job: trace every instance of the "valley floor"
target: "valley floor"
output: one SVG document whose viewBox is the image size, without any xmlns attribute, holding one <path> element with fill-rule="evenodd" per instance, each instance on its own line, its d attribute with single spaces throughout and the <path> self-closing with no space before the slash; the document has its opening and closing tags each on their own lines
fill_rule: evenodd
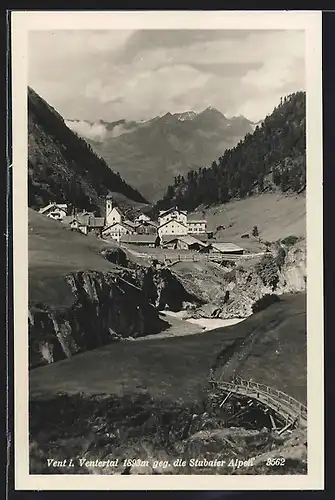
<svg viewBox="0 0 335 500">
<path fill-rule="evenodd" d="M 235 343 L 246 339 L 251 335 L 261 335 L 259 353 L 254 357 L 252 352 L 247 354 L 253 371 L 253 379 L 275 387 L 304 402 L 306 389 L 305 342 L 305 325 L 306 297 L 304 293 L 290 296 L 283 296 L 279 302 L 237 324 L 204 332 L 199 326 L 188 322 L 182 322 L 182 327 L 190 327 L 189 334 L 167 338 L 152 338 L 140 342 L 122 341 L 76 355 L 71 358 L 30 370 L 30 398 L 56 394 L 60 392 L 94 394 L 114 394 L 119 396 L 125 393 L 149 392 L 153 396 L 170 400 L 194 401 L 199 399 L 207 384 L 210 367 L 215 365 L 219 353 L 236 344 L 235 350 L 241 348 Z M 248 372 L 248 362 L 243 361 L 243 372 Z M 286 357 L 290 350 L 291 354 L 290 362 Z M 276 355 L 276 345 L 281 348 Z M 292 327 L 296 330 L 291 335 Z"/>
</svg>

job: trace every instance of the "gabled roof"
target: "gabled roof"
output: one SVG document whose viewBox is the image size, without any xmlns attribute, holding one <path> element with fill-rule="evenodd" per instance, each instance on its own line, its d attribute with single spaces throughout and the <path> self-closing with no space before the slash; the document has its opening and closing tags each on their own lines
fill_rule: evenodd
<svg viewBox="0 0 335 500">
<path fill-rule="evenodd" d="M 39 211 L 39 213 L 44 213 L 55 207 L 56 208 L 58 208 L 66 212 L 67 210 L 67 204 L 59 204 L 55 202 L 54 202 L 52 203 L 51 203 L 45 207 L 41 208 Z"/>
<path fill-rule="evenodd" d="M 182 226 L 187 229 L 187 226 L 181 222 L 177 220 L 170 220 L 168 221 L 167 221 L 159 226 L 158 229 L 162 228 L 163 227 L 168 224 L 173 223 L 177 223 L 181 225 Z"/>
<path fill-rule="evenodd" d="M 232 243 L 216 242 L 214 244 L 214 242 L 207 246 L 209 246 L 219 251 L 219 252 L 226 253 L 239 251 L 243 251 L 244 249 Z"/>
<path fill-rule="evenodd" d="M 196 238 L 201 241 L 203 242 L 207 242 L 208 245 L 209 242 L 207 233 L 196 233 Z"/>
<path fill-rule="evenodd" d="M 183 242 L 190 246 L 191 245 L 195 244 L 199 244 L 200 246 L 204 247 L 208 246 L 206 244 L 190 235 L 177 235 L 172 238 L 171 238 L 167 241 L 170 242 L 176 241 L 178 240 Z"/>
<path fill-rule="evenodd" d="M 119 214 L 123 216 L 124 215 L 122 211 L 121 211 L 119 207 L 115 206 L 111 208 L 113 209 L 111 210 L 116 210 Z"/>
<path fill-rule="evenodd" d="M 121 221 L 134 229 L 137 227 L 138 227 L 138 223 L 132 221 L 128 219 L 124 219 L 126 220 Z"/>
<path fill-rule="evenodd" d="M 146 221 L 147 220 L 151 220 L 151 218 L 147 215 L 143 213 L 139 213 L 136 217 L 135 219 L 140 219 L 138 218 L 144 217 Z"/>
<path fill-rule="evenodd" d="M 63 223 L 72 224 L 70 223 L 77 219 L 75 217 L 74 215 L 70 215 L 68 216 L 64 216 L 62 220 Z"/>
<path fill-rule="evenodd" d="M 52 203 L 48 205 L 47 206 L 40 209 L 39 212 L 42 213 L 46 212 L 47 211 L 55 206 L 55 203 Z"/>
<path fill-rule="evenodd" d="M 124 221 L 118 222 L 119 221 L 115 221 L 115 222 L 108 226 L 103 229 L 103 231 L 105 231 L 112 228 L 114 226 L 119 225 L 124 227 L 129 230 L 132 230 L 133 232 L 134 228 L 133 225 L 131 225 Z"/>
<path fill-rule="evenodd" d="M 157 239 L 157 235 L 153 235 L 145 234 L 143 235 L 135 234 L 133 235 L 122 235 L 120 241 L 124 243 L 130 243 L 128 244 L 135 243 L 139 244 L 142 243 L 149 243 L 153 244 L 155 243 Z"/>
<path fill-rule="evenodd" d="M 203 218 L 200 214 L 188 214 L 188 223 L 190 222 L 195 223 L 193 222 L 198 222 L 207 223 L 207 219 Z"/>
<path fill-rule="evenodd" d="M 164 210 L 159 212 L 159 217 L 163 217 L 169 213 L 173 211 L 176 211 L 180 213 L 187 214 L 187 211 L 183 211 L 178 209 L 178 207 L 171 207 L 170 209 Z"/>
<path fill-rule="evenodd" d="M 104 217 L 96 217 L 86 213 L 82 213 L 75 215 L 65 216 L 62 220 L 63 223 L 70 224 L 76 221 L 79 225 L 83 226 L 92 227 L 104 227 L 105 221 Z"/>
<path fill-rule="evenodd" d="M 92 218 L 89 218 L 88 227 L 104 227 L 105 221 L 104 217 L 96 217 Z"/>
<path fill-rule="evenodd" d="M 158 223 L 155 222 L 151 220 L 149 221 L 138 221 L 140 222 L 136 223 L 136 227 L 147 226 L 152 226 L 156 228 L 158 227 Z"/>
</svg>

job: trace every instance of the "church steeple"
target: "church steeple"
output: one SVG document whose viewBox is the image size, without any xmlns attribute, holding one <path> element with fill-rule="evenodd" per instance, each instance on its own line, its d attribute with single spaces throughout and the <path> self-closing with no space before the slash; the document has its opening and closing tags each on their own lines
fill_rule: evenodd
<svg viewBox="0 0 335 500">
<path fill-rule="evenodd" d="M 107 195 L 105 201 L 105 216 L 107 220 L 113 209 L 114 208 L 113 199 L 111 195 Z"/>
</svg>

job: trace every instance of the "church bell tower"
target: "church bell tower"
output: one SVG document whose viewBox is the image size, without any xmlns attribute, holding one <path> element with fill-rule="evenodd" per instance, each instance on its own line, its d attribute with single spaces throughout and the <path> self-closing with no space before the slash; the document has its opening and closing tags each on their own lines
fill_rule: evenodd
<svg viewBox="0 0 335 500">
<path fill-rule="evenodd" d="M 112 223 L 111 217 L 113 208 L 114 208 L 113 199 L 109 194 L 106 198 L 105 203 L 105 221 L 106 225 L 108 225 Z"/>
</svg>

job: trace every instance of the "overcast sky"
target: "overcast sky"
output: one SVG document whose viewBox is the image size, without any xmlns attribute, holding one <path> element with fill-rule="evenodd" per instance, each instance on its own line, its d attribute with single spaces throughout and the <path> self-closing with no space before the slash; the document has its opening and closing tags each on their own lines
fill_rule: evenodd
<svg viewBox="0 0 335 500">
<path fill-rule="evenodd" d="M 91 30 L 59 31 L 29 32 L 28 84 L 62 114 L 64 118 L 113 121 L 121 118 L 138 120 L 150 118 L 169 111 L 174 112 L 189 110 L 199 111 L 212 105 L 228 116 L 243 115 L 254 121 L 262 119 L 278 104 L 281 96 L 305 88 L 304 65 L 304 31 L 186 30 L 154 30 L 135 31 L 113 30 L 107 31 Z"/>
</svg>

